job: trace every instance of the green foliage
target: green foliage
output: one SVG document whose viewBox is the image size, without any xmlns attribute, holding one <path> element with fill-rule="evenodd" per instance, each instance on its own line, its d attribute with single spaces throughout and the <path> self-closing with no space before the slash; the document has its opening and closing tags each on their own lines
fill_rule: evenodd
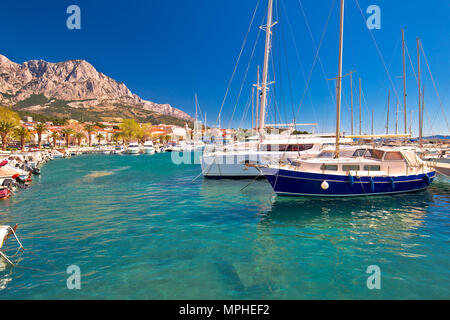
<svg viewBox="0 0 450 320">
<path fill-rule="evenodd" d="M 26 99 L 21 101 L 14 105 L 14 109 L 18 110 L 37 105 L 43 105 L 49 102 L 50 101 L 46 96 L 42 94 L 37 94 L 39 95 L 32 94 L 31 96 Z"/>
</svg>

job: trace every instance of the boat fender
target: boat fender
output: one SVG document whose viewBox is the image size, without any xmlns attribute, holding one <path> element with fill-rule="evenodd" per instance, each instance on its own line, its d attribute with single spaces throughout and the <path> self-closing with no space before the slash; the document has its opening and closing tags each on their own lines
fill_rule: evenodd
<svg viewBox="0 0 450 320">
<path fill-rule="evenodd" d="M 395 183 L 393 178 L 391 177 L 390 179 L 392 190 L 395 190 Z"/>
<path fill-rule="evenodd" d="M 354 184 L 354 178 L 350 173 L 348 177 L 350 185 L 351 186 L 355 185 Z"/>
<path fill-rule="evenodd" d="M 429 185 L 431 184 L 431 180 L 429 176 L 427 175 L 425 175 L 424 180 L 425 178 L 425 182 L 428 186 Z"/>
<path fill-rule="evenodd" d="M 323 190 L 327 190 L 329 189 L 329 185 L 327 181 L 323 181 L 321 185 L 321 187 Z"/>
<path fill-rule="evenodd" d="M 374 192 L 375 190 L 375 183 L 373 179 L 374 178 L 370 178 L 371 191 Z"/>
</svg>

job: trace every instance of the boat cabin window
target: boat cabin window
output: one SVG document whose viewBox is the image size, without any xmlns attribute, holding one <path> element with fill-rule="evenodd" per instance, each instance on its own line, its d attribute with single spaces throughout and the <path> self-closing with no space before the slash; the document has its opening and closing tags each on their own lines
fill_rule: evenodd
<svg viewBox="0 0 450 320">
<path fill-rule="evenodd" d="M 367 150 L 365 149 L 359 149 L 355 151 L 353 155 L 353 157 L 363 157 Z"/>
<path fill-rule="evenodd" d="M 334 152 L 330 151 L 325 151 L 321 152 L 318 156 L 318 158 L 332 158 L 334 154 Z"/>
<path fill-rule="evenodd" d="M 383 157 L 384 153 L 385 152 L 381 150 L 371 149 L 372 150 L 367 150 L 367 151 L 364 156 L 367 158 L 373 158 L 371 159 L 381 160 Z"/>
<path fill-rule="evenodd" d="M 403 157 L 401 153 L 401 152 L 396 151 L 398 152 L 386 152 L 385 159 L 386 160 L 395 160 L 400 161 L 398 160 L 403 160 Z"/>
<path fill-rule="evenodd" d="M 321 166 L 321 170 L 326 171 L 336 171 L 338 170 L 338 166 L 336 165 L 327 165 L 324 164 Z"/>
<path fill-rule="evenodd" d="M 262 145 L 262 149 L 268 151 L 295 152 L 299 152 L 308 150 L 312 149 L 314 145 L 312 144 L 269 144 L 265 145 Z"/>
<path fill-rule="evenodd" d="M 342 168 L 342 170 L 347 172 L 350 171 L 358 171 L 360 170 L 360 166 L 358 165 L 343 165 Z"/>
<path fill-rule="evenodd" d="M 377 165 L 365 165 L 364 167 L 364 171 L 381 171 L 381 167 Z"/>
</svg>

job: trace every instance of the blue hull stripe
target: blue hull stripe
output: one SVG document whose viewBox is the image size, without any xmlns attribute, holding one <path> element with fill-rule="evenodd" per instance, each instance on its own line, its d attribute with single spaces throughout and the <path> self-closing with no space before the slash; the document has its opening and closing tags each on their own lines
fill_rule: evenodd
<svg viewBox="0 0 450 320">
<path fill-rule="evenodd" d="M 431 172 L 427 174 L 393 177 L 358 177 L 354 176 L 351 180 L 349 176 L 337 175 L 331 175 L 315 173 L 307 173 L 295 171 L 279 170 L 277 174 L 265 175 L 268 180 L 277 194 L 289 196 L 322 196 L 326 197 L 331 196 L 354 196 L 375 195 L 394 194 L 419 191 L 427 188 L 433 181 L 436 176 L 436 172 Z M 321 185 L 325 180 L 329 186 L 328 190 L 323 190 Z"/>
</svg>

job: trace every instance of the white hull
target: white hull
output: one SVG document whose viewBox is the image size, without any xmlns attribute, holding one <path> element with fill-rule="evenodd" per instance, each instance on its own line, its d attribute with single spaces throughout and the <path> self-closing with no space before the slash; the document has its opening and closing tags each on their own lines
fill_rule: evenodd
<svg viewBox="0 0 450 320">
<path fill-rule="evenodd" d="M 130 149 L 129 148 L 126 152 L 126 154 L 133 154 L 131 155 L 135 154 L 139 154 L 140 152 L 140 150 Z"/>
<path fill-rule="evenodd" d="M 253 167 L 246 166 L 248 164 L 255 164 L 266 165 L 270 163 L 277 162 L 282 159 L 291 158 L 298 158 L 299 154 L 298 152 L 278 152 L 256 151 L 250 152 L 218 153 L 208 154 L 204 154 L 201 159 L 202 175 L 207 178 L 255 178 L 261 175 L 260 171 Z"/>
<path fill-rule="evenodd" d="M 151 148 L 144 148 L 144 154 L 155 154 L 155 149 Z"/>
</svg>

